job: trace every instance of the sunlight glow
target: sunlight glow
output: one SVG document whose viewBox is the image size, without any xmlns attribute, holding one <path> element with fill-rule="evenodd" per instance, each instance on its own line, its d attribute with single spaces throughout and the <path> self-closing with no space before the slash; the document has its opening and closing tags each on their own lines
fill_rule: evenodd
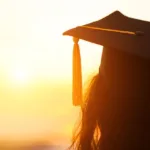
<svg viewBox="0 0 150 150">
<path fill-rule="evenodd" d="M 72 95 L 72 87 L 71 83 L 72 79 L 72 56 L 73 42 L 71 37 L 63 37 L 62 34 L 65 30 L 97 20 L 109 14 L 115 10 L 119 10 L 130 16 L 149 20 L 150 16 L 149 13 L 150 0 L 144 0 L 140 1 L 134 0 L 107 0 L 103 1 L 97 0 L 42 0 L 0 0 L 0 71 L 0 139 L 12 140 L 12 142 L 15 138 L 19 140 L 40 137 L 45 134 L 49 136 L 55 143 L 59 144 L 58 138 L 61 134 L 64 140 L 71 138 L 71 133 L 74 123 L 77 119 L 79 110 L 72 106 L 71 93 Z M 80 44 L 82 67 L 83 79 L 84 81 L 88 80 L 88 76 L 93 76 L 93 73 L 98 72 L 102 50 L 101 46 L 80 40 Z"/>
<path fill-rule="evenodd" d="M 26 71 L 22 69 L 18 69 L 14 71 L 13 73 L 13 77 L 12 81 L 13 79 L 15 83 L 23 84 L 27 83 L 29 79 L 29 75 L 28 75 L 27 71 Z"/>
</svg>

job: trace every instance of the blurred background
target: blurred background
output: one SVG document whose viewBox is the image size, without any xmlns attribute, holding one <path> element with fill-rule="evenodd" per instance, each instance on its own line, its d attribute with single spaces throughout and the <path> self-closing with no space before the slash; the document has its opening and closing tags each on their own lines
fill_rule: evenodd
<svg viewBox="0 0 150 150">
<path fill-rule="evenodd" d="M 63 37 L 62 33 L 66 30 L 76 26 L 85 24 L 102 18 L 116 10 L 119 10 L 126 15 L 140 19 L 146 20 L 150 20 L 149 11 L 149 0 L 138 1 L 134 0 L 104 0 L 106 1 L 98 0 L 33 0 L 0 0 L 0 149 L 37 149 L 41 150 L 43 149 L 60 150 L 64 149 L 70 144 L 71 140 L 72 131 L 79 115 L 80 108 L 72 106 L 71 92 L 72 88 L 71 84 L 72 80 L 72 53 L 73 45 L 72 38 L 68 37 Z M 100 62 L 102 48 L 103 47 L 82 41 L 80 41 L 80 45 L 82 60 L 83 79 L 84 87 L 93 74 L 97 73 Z"/>
</svg>

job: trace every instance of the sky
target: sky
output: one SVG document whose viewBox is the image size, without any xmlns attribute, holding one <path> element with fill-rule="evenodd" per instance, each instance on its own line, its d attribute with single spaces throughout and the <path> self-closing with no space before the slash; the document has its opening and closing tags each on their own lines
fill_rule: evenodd
<svg viewBox="0 0 150 150">
<path fill-rule="evenodd" d="M 149 10 L 150 0 L 144 0 L 140 1 L 134 0 L 104 0 L 106 1 L 98 0 L 0 0 L 0 84 L 0 139 L 4 140 L 15 141 L 33 139 L 47 138 L 54 142 L 69 142 L 74 124 L 78 117 L 79 109 L 72 106 L 71 96 L 72 66 L 72 47 L 73 45 L 72 38 L 61 36 L 64 31 L 79 25 L 85 24 L 102 18 L 116 10 L 120 11 L 124 14 L 135 18 L 150 21 Z M 82 64 L 84 84 L 91 76 L 97 72 L 100 62 L 102 47 L 84 41 L 80 41 L 80 45 L 82 60 Z"/>
</svg>

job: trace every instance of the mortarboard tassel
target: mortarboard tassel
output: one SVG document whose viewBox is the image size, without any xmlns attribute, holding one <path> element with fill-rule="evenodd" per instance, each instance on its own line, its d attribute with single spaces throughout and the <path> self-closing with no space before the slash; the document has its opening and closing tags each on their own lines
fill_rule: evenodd
<svg viewBox="0 0 150 150">
<path fill-rule="evenodd" d="M 73 94 L 72 92 L 73 96 L 72 94 L 73 98 L 72 96 L 73 100 L 73 105 L 76 106 L 81 106 L 82 104 L 82 75 L 81 66 L 81 62 L 80 51 L 78 43 L 79 39 L 77 38 L 73 38 L 74 43 L 73 54 L 73 83 L 72 88 L 73 88 L 72 90 Z"/>
</svg>

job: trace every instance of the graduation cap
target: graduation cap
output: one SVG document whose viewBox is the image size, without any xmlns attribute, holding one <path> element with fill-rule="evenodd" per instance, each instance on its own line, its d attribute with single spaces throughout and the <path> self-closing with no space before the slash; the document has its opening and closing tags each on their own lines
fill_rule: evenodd
<svg viewBox="0 0 150 150">
<path fill-rule="evenodd" d="M 78 26 L 63 33 L 63 35 L 73 36 L 74 45 L 73 56 L 73 103 L 75 106 L 83 104 L 82 103 L 82 78 L 80 54 L 78 42 L 79 40 L 80 39 L 93 43 L 101 45 L 105 48 L 112 48 L 124 53 L 139 57 L 142 59 L 149 59 L 150 57 L 150 46 L 149 42 L 150 36 L 150 22 L 140 20 L 128 17 L 124 15 L 118 11 L 116 11 L 102 19 L 85 25 L 79 26 Z M 109 53 L 110 53 L 111 49 L 110 52 L 108 49 Z"/>
</svg>

